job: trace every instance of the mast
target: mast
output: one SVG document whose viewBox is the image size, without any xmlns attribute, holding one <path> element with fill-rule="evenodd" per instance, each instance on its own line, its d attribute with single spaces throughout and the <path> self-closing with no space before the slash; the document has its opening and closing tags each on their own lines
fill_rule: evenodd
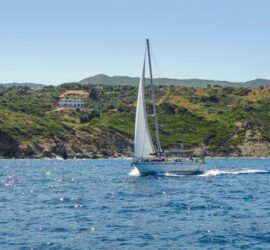
<svg viewBox="0 0 270 250">
<path fill-rule="evenodd" d="M 160 143 L 159 130 L 158 120 L 156 106 L 156 97 L 155 90 L 153 82 L 152 72 L 151 59 L 150 50 L 150 46 L 149 39 L 146 39 L 146 42 L 148 55 L 149 71 L 150 75 L 151 93 L 153 108 L 154 117 L 154 121 L 156 136 L 156 141 L 157 155 L 159 158 L 162 154 L 162 151 Z"/>
</svg>

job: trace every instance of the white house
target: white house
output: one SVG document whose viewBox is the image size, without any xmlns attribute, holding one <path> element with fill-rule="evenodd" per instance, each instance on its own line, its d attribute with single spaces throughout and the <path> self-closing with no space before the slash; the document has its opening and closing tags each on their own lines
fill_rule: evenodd
<svg viewBox="0 0 270 250">
<path fill-rule="evenodd" d="M 84 101 L 81 99 L 68 99 L 62 98 L 64 99 L 60 99 L 59 104 L 60 106 L 68 108 L 84 108 L 85 106 Z"/>
</svg>

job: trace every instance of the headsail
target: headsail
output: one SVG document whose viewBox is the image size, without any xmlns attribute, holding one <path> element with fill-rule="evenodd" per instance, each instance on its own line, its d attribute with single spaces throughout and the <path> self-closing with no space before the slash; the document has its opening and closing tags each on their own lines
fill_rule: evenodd
<svg viewBox="0 0 270 250">
<path fill-rule="evenodd" d="M 149 124 L 148 123 L 146 110 L 145 95 L 145 58 L 144 58 L 142 75 L 140 81 L 138 93 L 137 104 L 136 114 L 135 131 L 134 155 L 135 158 L 153 158 L 153 154 L 155 154 L 155 150 L 153 144 L 149 128 Z"/>
</svg>

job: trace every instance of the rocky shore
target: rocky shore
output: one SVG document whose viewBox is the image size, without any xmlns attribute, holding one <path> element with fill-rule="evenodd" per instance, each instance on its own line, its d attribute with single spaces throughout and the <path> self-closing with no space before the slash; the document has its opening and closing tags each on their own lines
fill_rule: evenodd
<svg viewBox="0 0 270 250">
<path fill-rule="evenodd" d="M 51 158 L 56 159 L 60 158 L 67 159 L 88 159 L 105 158 L 132 157 L 133 153 L 133 141 L 129 136 L 116 132 L 103 131 L 99 129 L 95 129 L 91 133 L 83 131 L 75 131 L 66 137 L 54 137 L 46 139 L 42 139 L 27 143 L 19 143 L 11 137 L 4 133 L 0 133 L 0 158 L 37 159 Z M 204 154 L 205 156 L 220 157 L 270 157 L 270 143 L 263 140 L 261 133 L 258 131 L 247 130 L 244 142 L 241 144 L 233 146 L 226 150 L 221 147 L 215 151 L 210 151 L 206 144 L 203 149 L 199 146 L 194 148 L 193 154 L 198 155 Z M 164 149 L 168 152 L 175 150 L 175 146 Z"/>
</svg>

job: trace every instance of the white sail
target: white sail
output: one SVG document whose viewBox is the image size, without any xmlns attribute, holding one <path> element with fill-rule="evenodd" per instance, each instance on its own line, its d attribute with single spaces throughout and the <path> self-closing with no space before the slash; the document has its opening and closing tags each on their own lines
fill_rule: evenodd
<svg viewBox="0 0 270 250">
<path fill-rule="evenodd" d="M 135 131 L 134 155 L 135 158 L 153 158 L 153 155 L 155 152 L 149 128 L 147 117 L 145 99 L 145 91 L 144 93 L 145 87 L 145 59 L 144 59 L 142 75 L 140 81 L 138 93 L 137 104 L 136 114 Z"/>
</svg>

